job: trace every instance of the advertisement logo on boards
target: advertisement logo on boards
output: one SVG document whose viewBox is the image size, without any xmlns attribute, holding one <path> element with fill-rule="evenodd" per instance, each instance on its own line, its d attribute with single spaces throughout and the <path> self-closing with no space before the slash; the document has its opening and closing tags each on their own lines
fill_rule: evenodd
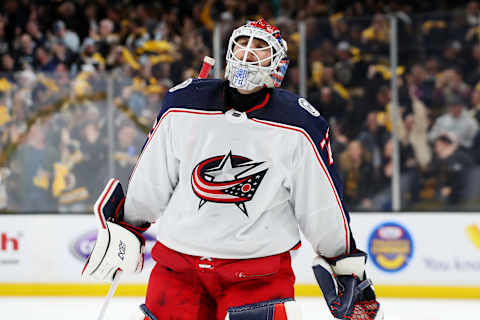
<svg viewBox="0 0 480 320">
<path fill-rule="evenodd" d="M 368 241 L 368 249 L 371 260 L 375 266 L 384 271 L 389 272 L 398 272 L 407 266 L 413 255 L 413 241 L 411 236 L 407 229 L 404 226 L 394 222 L 388 222 L 377 226 L 372 232 Z"/>
<path fill-rule="evenodd" d="M 96 241 L 97 235 L 97 230 L 93 230 L 88 232 L 81 235 L 74 240 L 71 246 L 71 251 L 74 256 L 83 262 L 86 261 L 94 247 Z M 156 237 L 148 233 L 143 233 L 146 242 L 145 247 L 144 261 L 147 262 L 151 259 L 151 250 L 156 241 Z"/>
<path fill-rule="evenodd" d="M 466 232 L 468 237 L 471 242 L 476 248 L 480 250 L 480 229 L 477 225 L 473 224 L 466 227 Z"/>
<path fill-rule="evenodd" d="M 456 275 L 463 273 L 469 274 L 475 276 L 480 272 L 480 260 L 477 255 L 471 253 L 472 248 L 478 252 L 480 252 L 480 229 L 478 225 L 474 224 L 471 224 L 461 229 L 457 228 L 451 230 L 457 235 L 457 231 L 459 232 L 463 231 L 465 236 L 469 241 L 472 247 L 465 246 L 457 247 L 452 250 L 445 250 L 451 254 L 441 255 L 430 255 L 423 257 L 423 260 L 426 268 L 431 271 L 438 272 L 455 272 Z"/>
<path fill-rule="evenodd" d="M 0 265 L 18 264 L 20 262 L 19 258 L 20 248 L 21 250 L 20 244 L 20 240 L 23 234 L 19 233 L 15 234 L 8 232 L 0 232 Z"/>
</svg>

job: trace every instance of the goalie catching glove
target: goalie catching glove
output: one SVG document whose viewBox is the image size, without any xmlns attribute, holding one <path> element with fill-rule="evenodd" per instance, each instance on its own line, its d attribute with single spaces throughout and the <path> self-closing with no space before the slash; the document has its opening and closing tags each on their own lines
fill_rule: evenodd
<svg viewBox="0 0 480 320">
<path fill-rule="evenodd" d="M 149 226 L 149 223 L 141 227 L 137 227 L 127 223 L 123 219 L 123 208 L 125 200 L 125 196 L 119 180 L 112 178 L 107 184 L 94 205 L 94 213 L 99 223 L 99 229 L 96 242 L 93 250 L 88 259 L 82 272 L 82 277 L 86 279 L 92 279 L 110 281 L 114 279 L 117 270 L 121 270 L 128 273 L 133 273 L 140 272 L 143 268 L 145 240 L 142 234 Z"/>
<path fill-rule="evenodd" d="M 364 268 L 367 256 L 364 252 L 358 250 L 355 253 L 335 259 L 331 259 L 329 264 L 324 258 L 318 256 L 314 259 L 313 270 L 318 283 L 329 308 L 335 319 L 356 320 L 383 320 L 383 313 L 380 309 L 380 305 L 376 299 L 371 280 L 367 279 Z"/>
</svg>

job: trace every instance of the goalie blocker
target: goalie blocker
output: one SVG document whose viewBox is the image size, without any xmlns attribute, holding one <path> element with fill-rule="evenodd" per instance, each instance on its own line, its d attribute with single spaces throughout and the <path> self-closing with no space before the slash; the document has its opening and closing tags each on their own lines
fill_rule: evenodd
<svg viewBox="0 0 480 320">
<path fill-rule="evenodd" d="M 83 279 L 93 279 L 107 281 L 112 281 L 118 269 L 128 273 L 133 273 L 140 272 L 143 268 L 145 240 L 141 234 L 149 227 L 149 223 L 141 227 L 137 227 L 127 223 L 123 219 L 123 208 L 125 197 L 122 187 L 118 179 L 111 178 L 97 200 L 94 206 L 94 213 L 99 224 L 99 229 L 96 242 L 93 250 L 88 259 L 82 272 Z"/>
<path fill-rule="evenodd" d="M 376 299 L 371 280 L 366 278 L 366 274 L 364 268 L 366 262 L 367 256 L 363 251 L 358 250 L 348 255 L 333 259 L 329 259 L 330 261 L 318 256 L 314 259 L 313 266 L 313 270 L 317 281 L 321 289 L 328 306 L 335 319 L 356 320 L 383 320 L 383 313 L 380 309 L 380 305 Z"/>
</svg>

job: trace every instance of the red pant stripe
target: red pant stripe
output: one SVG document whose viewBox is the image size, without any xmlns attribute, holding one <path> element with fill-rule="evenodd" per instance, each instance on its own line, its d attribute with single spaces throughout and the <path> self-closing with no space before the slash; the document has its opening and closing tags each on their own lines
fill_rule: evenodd
<svg viewBox="0 0 480 320">
<path fill-rule="evenodd" d="M 274 314 L 274 320 L 287 320 L 286 312 L 284 304 L 283 303 L 281 304 L 277 304 L 275 305 Z"/>
</svg>

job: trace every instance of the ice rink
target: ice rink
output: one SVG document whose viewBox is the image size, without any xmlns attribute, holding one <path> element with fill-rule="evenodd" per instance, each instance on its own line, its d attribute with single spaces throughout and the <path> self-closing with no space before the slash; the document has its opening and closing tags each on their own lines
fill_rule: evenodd
<svg viewBox="0 0 480 320">
<path fill-rule="evenodd" d="M 0 319 L 30 320 L 96 320 L 104 300 L 103 298 L 20 298 L 0 297 Z M 436 320 L 479 319 L 480 309 L 480 300 L 462 300 L 398 299 L 380 299 L 385 311 L 385 320 Z M 134 316 L 138 309 L 138 305 L 143 302 L 141 298 L 132 298 L 114 297 L 109 306 L 104 320 L 131 320 Z M 303 320 L 324 320 L 331 319 L 322 298 L 299 298 L 303 313 Z"/>
</svg>

